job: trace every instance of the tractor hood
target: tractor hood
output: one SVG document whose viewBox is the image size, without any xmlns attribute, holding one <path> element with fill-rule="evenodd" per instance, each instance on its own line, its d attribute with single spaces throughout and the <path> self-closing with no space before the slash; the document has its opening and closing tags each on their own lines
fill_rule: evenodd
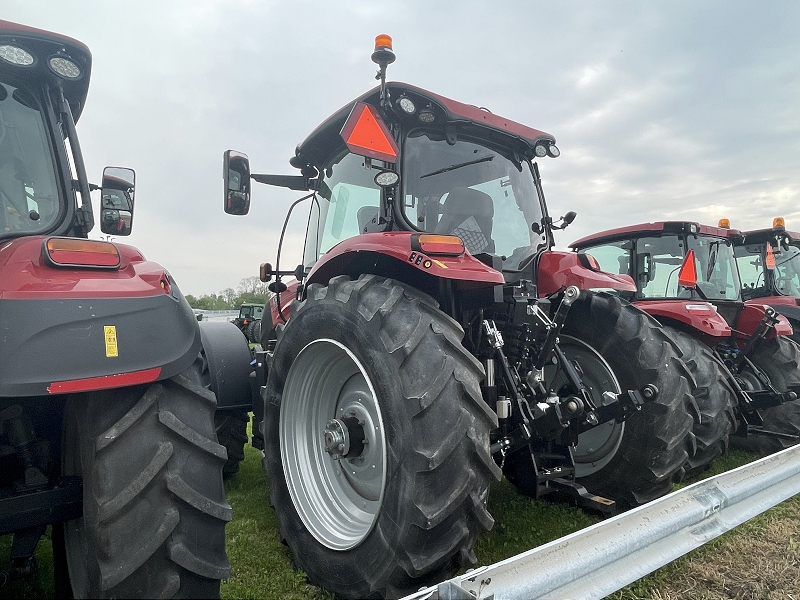
<svg viewBox="0 0 800 600">
<path fill-rule="evenodd" d="M 494 114 L 485 109 L 459 102 L 402 82 L 387 82 L 386 87 L 390 102 L 388 109 L 382 112 L 387 122 L 404 124 L 408 127 L 425 125 L 438 126 L 445 125 L 446 132 L 490 141 L 498 145 L 514 148 L 521 158 L 534 158 L 536 144 L 552 144 L 556 141 L 552 135 L 526 126 Z M 298 169 L 310 165 L 319 168 L 325 160 L 345 145 L 340 133 L 356 103 L 362 102 L 380 109 L 380 88 L 376 87 L 338 110 L 314 130 L 296 149 L 296 156 L 289 162 Z M 397 105 L 401 98 L 411 100 L 415 110 L 409 114 Z M 421 112 L 426 112 L 426 121 L 420 121 Z"/>
</svg>

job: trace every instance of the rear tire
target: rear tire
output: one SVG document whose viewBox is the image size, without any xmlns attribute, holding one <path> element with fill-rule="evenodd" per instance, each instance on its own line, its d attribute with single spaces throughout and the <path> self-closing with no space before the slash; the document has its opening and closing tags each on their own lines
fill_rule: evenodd
<svg viewBox="0 0 800 600">
<path fill-rule="evenodd" d="M 462 345 L 463 329 L 440 311 L 430 297 L 392 281 L 366 274 L 355 282 L 346 277 L 333 278 L 327 286 L 309 285 L 306 301 L 293 304 L 291 319 L 279 335 L 265 396 L 264 438 L 266 443 L 264 464 L 270 484 L 270 500 L 278 516 L 280 535 L 311 582 L 339 596 L 355 598 L 400 596 L 453 575 L 458 569 L 475 564 L 473 548 L 477 537 L 494 525 L 486 506 L 490 483 L 501 475 L 489 452 L 489 431 L 497 427 L 497 417 L 482 400 L 479 383 L 484 373 L 480 364 Z M 368 441 L 356 457 L 335 459 L 325 449 L 325 422 L 353 413 Z"/>
<path fill-rule="evenodd" d="M 216 402 L 213 394 L 202 386 L 199 360 L 183 374 L 153 384 L 73 395 L 68 398 L 65 419 L 63 474 L 83 476 L 84 516 L 64 524 L 64 544 L 74 597 L 173 598 L 219 597 L 221 579 L 230 576 L 230 566 L 225 551 L 225 524 L 232 519 L 232 510 L 225 500 L 221 470 L 226 458 L 224 448 L 215 441 L 213 423 Z"/>
<path fill-rule="evenodd" d="M 791 389 L 796 390 L 800 384 L 800 345 L 786 336 L 777 336 L 762 343 L 751 358 L 752 362 L 765 373 L 776 390 L 783 393 Z M 800 400 L 796 400 L 760 410 L 764 429 L 794 435 L 800 435 Z M 766 435 L 749 435 L 745 438 L 738 440 L 736 446 L 764 455 L 770 454 L 795 445 L 797 442 Z"/>
<path fill-rule="evenodd" d="M 614 422 L 582 433 L 572 455 L 575 460 L 577 481 L 593 493 L 616 501 L 621 508 L 634 507 L 669 493 L 674 482 L 683 478 L 685 463 L 695 454 L 695 444 L 691 429 L 696 409 L 690 390 L 690 376 L 685 365 L 679 358 L 677 349 L 658 323 L 647 314 L 610 294 L 589 292 L 587 298 L 579 300 L 571 308 L 563 332 L 591 346 L 605 359 L 623 390 L 638 390 L 651 383 L 659 389 L 658 396 L 620 425 Z"/>
<path fill-rule="evenodd" d="M 701 418 L 695 422 L 692 430 L 697 443 L 697 452 L 687 461 L 686 478 L 693 477 L 708 469 L 717 458 L 727 452 L 731 433 L 735 430 L 736 424 L 735 408 L 736 404 L 736 395 L 729 382 L 727 374 L 719 364 L 708 347 L 686 333 L 669 327 L 663 328 L 673 339 L 682 353 L 682 360 L 687 366 L 694 380 L 694 398 Z"/>
<path fill-rule="evenodd" d="M 241 409 L 219 409 L 215 415 L 215 429 L 218 442 L 227 450 L 227 459 L 223 468 L 223 477 L 228 477 L 238 472 L 240 468 L 240 463 L 245 459 L 244 447 L 249 440 L 247 431 L 247 427 L 250 419 L 248 411 Z"/>
</svg>

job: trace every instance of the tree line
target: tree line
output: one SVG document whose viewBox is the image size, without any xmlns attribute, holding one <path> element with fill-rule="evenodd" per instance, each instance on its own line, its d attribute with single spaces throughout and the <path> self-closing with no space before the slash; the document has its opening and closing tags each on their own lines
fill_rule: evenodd
<svg viewBox="0 0 800 600">
<path fill-rule="evenodd" d="M 206 310 L 237 310 L 243 303 L 259 303 L 266 304 L 271 294 L 268 289 L 268 284 L 260 281 L 259 277 L 253 276 L 241 280 L 236 290 L 232 288 L 227 288 L 218 293 L 205 294 L 198 297 L 188 294 L 184 296 L 192 308 Z"/>
</svg>

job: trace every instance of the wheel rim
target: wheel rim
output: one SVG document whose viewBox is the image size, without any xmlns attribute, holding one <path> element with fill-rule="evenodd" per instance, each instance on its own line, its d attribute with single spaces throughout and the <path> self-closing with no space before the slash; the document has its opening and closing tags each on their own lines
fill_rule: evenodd
<svg viewBox="0 0 800 600">
<path fill-rule="evenodd" d="M 280 449 L 287 486 L 295 507 L 305 526 L 320 543 L 333 550 L 347 550 L 359 545 L 369 534 L 378 518 L 384 496 L 386 477 L 386 442 L 382 416 L 373 385 L 364 367 L 351 351 L 335 340 L 321 339 L 310 343 L 298 354 L 287 375 L 282 398 L 279 421 Z M 357 420 L 364 433 L 363 450 L 355 457 L 335 457 L 326 441 L 330 421 L 339 419 Z"/>
<path fill-rule="evenodd" d="M 578 478 L 591 475 L 603 469 L 615 456 L 621 444 L 625 425 L 612 420 L 579 434 L 577 445 L 571 450 L 575 466 L 575 473 Z M 617 379 L 607 362 L 596 350 L 584 342 L 571 336 L 561 335 L 559 345 L 569 361 L 578 365 L 584 385 L 588 388 L 594 402 L 598 405 L 602 405 L 602 392 L 611 391 L 618 394 L 622 391 Z M 545 376 L 548 389 L 556 391 L 568 383 L 563 370 L 555 366 L 545 367 Z"/>
</svg>

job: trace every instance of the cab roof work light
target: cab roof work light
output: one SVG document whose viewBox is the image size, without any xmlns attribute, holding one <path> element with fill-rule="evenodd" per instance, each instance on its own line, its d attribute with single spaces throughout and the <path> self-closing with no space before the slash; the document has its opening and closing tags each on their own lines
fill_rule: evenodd
<svg viewBox="0 0 800 600">
<path fill-rule="evenodd" d="M 697 283 L 697 273 L 695 255 L 694 250 L 689 250 L 679 271 L 678 282 L 680 286 L 691 288 L 695 288 Z"/>
<path fill-rule="evenodd" d="M 399 149 L 387 127 L 374 107 L 362 102 L 357 102 L 353 108 L 340 134 L 350 151 L 358 155 L 391 163 L 396 162 Z"/>
</svg>

